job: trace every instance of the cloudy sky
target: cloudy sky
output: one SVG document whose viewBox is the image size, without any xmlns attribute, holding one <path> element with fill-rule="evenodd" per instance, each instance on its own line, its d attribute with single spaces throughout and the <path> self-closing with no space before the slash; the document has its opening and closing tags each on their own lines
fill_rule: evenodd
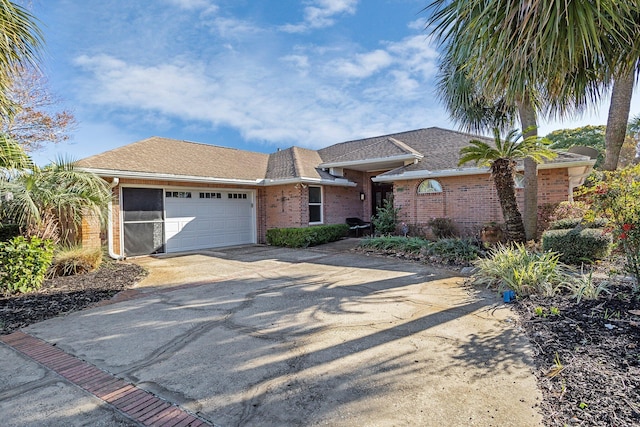
<svg viewBox="0 0 640 427">
<path fill-rule="evenodd" d="M 343 141 L 433 126 L 455 128 L 435 96 L 433 80 L 437 65 L 438 52 L 424 30 L 426 15 L 420 11 L 428 0 L 31 0 L 32 11 L 40 21 L 46 38 L 45 69 L 51 90 L 76 117 L 78 123 L 70 142 L 51 147 L 34 155 L 40 165 L 62 153 L 78 159 L 152 136 L 161 136 L 265 152 L 296 145 L 315 149 Z M 600 109 L 570 120 L 541 122 L 541 135 L 560 128 L 606 123 L 607 99 Z M 640 114 L 640 96 L 635 96 L 631 114 Z"/>
</svg>

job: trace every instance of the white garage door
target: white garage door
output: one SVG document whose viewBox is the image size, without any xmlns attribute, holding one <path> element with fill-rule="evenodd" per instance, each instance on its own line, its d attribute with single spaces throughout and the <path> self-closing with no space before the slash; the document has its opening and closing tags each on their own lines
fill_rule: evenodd
<svg viewBox="0 0 640 427">
<path fill-rule="evenodd" d="M 252 192 L 207 190 L 175 191 L 166 190 L 165 195 L 165 226 L 166 252 L 174 252 L 255 243 L 255 225 Z"/>
</svg>

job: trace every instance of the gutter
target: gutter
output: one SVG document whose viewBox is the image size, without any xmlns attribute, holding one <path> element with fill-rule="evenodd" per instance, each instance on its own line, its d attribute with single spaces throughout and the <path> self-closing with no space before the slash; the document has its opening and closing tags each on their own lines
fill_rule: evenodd
<svg viewBox="0 0 640 427">
<path fill-rule="evenodd" d="M 340 186 L 354 187 L 358 185 L 346 179 L 338 178 L 334 180 L 330 180 L 319 178 L 302 177 L 282 179 L 263 179 L 249 180 L 218 178 L 213 178 L 198 176 L 193 176 L 166 174 L 157 174 L 146 172 L 122 171 L 102 169 L 86 168 L 78 168 L 81 170 L 93 173 L 102 177 L 113 177 L 113 180 L 126 179 L 168 180 L 166 181 L 200 183 L 253 186 L 270 186 L 300 183 L 321 185 Z"/>
<path fill-rule="evenodd" d="M 450 169 L 431 171 L 427 170 L 409 171 L 391 175 L 383 175 L 371 178 L 373 182 L 390 182 L 403 180 L 435 178 L 457 176 L 465 176 L 491 173 L 489 167 L 473 167 L 469 168 Z M 595 160 L 582 160 L 554 163 L 538 164 L 538 170 L 562 168 L 568 168 L 585 166 L 591 168 L 595 165 Z M 516 171 L 523 171 L 524 167 L 520 165 L 516 167 Z"/>
<path fill-rule="evenodd" d="M 113 203 L 112 201 L 113 197 L 111 197 L 108 204 L 107 234 L 108 255 L 112 258 L 116 260 L 120 260 L 125 259 L 123 255 L 116 254 L 113 250 Z M 114 176 L 110 184 L 110 188 L 111 190 L 116 187 L 119 183 L 119 178 Z"/>
<path fill-rule="evenodd" d="M 337 168 L 335 167 L 349 168 L 349 166 L 364 166 L 369 164 L 392 163 L 397 161 L 416 160 L 422 159 L 425 156 L 416 154 L 406 154 L 402 155 L 378 158 L 371 158 L 363 160 L 349 161 L 335 162 L 323 163 L 317 166 L 320 168 Z"/>
</svg>

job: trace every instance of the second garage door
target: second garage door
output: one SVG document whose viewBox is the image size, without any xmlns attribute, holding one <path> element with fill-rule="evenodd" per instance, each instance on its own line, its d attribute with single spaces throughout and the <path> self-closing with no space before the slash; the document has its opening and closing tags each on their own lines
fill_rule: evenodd
<svg viewBox="0 0 640 427">
<path fill-rule="evenodd" d="M 253 197 L 253 192 L 247 191 L 227 191 L 209 190 L 173 191 L 165 190 L 165 224 L 166 252 L 173 252 L 256 243 L 255 221 Z"/>
</svg>

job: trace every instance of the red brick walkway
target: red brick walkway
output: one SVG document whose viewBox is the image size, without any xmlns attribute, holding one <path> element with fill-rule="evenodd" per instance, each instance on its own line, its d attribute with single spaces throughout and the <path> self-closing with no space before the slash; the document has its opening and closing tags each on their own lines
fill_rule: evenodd
<svg viewBox="0 0 640 427">
<path fill-rule="evenodd" d="M 161 426 L 165 427 L 176 426 L 205 426 L 210 424 L 170 403 L 151 394 L 69 354 L 39 339 L 19 331 L 8 335 L 0 336 L 1 341 L 63 377 L 70 382 L 93 394 L 130 418 L 146 426 Z"/>
</svg>

